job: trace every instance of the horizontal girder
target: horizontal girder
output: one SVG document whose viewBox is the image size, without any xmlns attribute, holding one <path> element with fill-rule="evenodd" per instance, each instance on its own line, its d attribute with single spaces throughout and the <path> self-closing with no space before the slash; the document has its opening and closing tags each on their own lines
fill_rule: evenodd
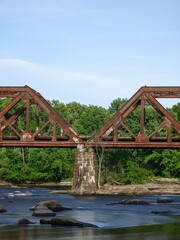
<svg viewBox="0 0 180 240">
<path fill-rule="evenodd" d="M 78 143 L 72 142 L 68 142 L 59 141 L 55 142 L 49 141 L 35 141 L 31 142 L 23 141 L 25 142 L 19 141 L 3 141 L 0 143 L 0 147 L 34 147 L 41 148 L 45 147 L 52 148 L 75 148 L 79 145 L 77 144 L 82 144 L 86 146 L 87 147 L 98 148 L 96 147 L 107 148 L 135 148 L 133 149 L 140 148 L 165 149 L 178 149 L 180 148 L 179 144 L 180 145 L 179 141 L 177 142 L 173 142 L 169 143 L 162 141 L 157 142 L 139 143 L 128 141 L 124 141 L 116 143 L 110 142 L 106 142 L 104 141 L 96 143 L 94 142 L 88 143 L 83 141 Z"/>
<path fill-rule="evenodd" d="M 150 93 L 153 97 L 158 98 L 180 98 L 180 87 L 176 86 L 163 87 L 163 86 L 161 87 L 141 87 L 140 90 L 145 93 Z"/>
</svg>

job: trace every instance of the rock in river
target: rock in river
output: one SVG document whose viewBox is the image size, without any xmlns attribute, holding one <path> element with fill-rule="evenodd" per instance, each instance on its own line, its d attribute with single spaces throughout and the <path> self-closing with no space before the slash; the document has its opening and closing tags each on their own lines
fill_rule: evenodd
<svg viewBox="0 0 180 240">
<path fill-rule="evenodd" d="M 162 210 L 160 211 L 152 211 L 151 213 L 155 214 L 159 214 L 166 215 L 172 214 L 173 213 L 169 210 Z"/>
<path fill-rule="evenodd" d="M 0 213 L 7 212 L 7 210 L 2 207 L 4 206 L 0 205 Z"/>
<path fill-rule="evenodd" d="M 29 209 L 32 211 L 34 211 L 39 205 L 43 205 L 45 206 L 52 211 L 55 212 L 63 211 L 67 210 L 71 210 L 73 209 L 64 207 L 56 201 L 54 200 L 50 200 L 48 201 L 44 201 L 40 202 L 34 206 Z"/>
<path fill-rule="evenodd" d="M 137 205 L 148 205 L 151 203 L 149 201 L 142 199 L 125 199 L 119 202 L 106 204 L 109 205 L 121 204 L 128 205 L 130 204 L 134 205 L 132 204 Z"/>
<path fill-rule="evenodd" d="M 63 218 L 63 219 L 58 218 L 54 218 L 50 220 L 46 220 L 42 219 L 40 221 L 41 224 L 49 224 L 59 226 L 70 226 L 85 227 L 92 227 L 97 228 L 99 227 L 93 224 L 83 222 L 72 219 L 67 219 Z"/>
<path fill-rule="evenodd" d="M 55 216 L 56 214 L 44 205 L 40 204 L 34 209 L 36 210 L 34 210 L 32 215 L 38 217 L 48 217 Z"/>
<path fill-rule="evenodd" d="M 125 199 L 123 200 L 119 203 L 126 205 L 131 204 L 133 204 L 138 205 L 136 204 L 144 205 L 148 205 L 151 203 L 149 201 L 142 199 Z"/>
<path fill-rule="evenodd" d="M 23 218 L 18 221 L 18 225 L 23 225 L 34 224 L 36 224 L 32 222 L 25 218 Z"/>
<path fill-rule="evenodd" d="M 157 199 L 157 203 L 169 203 L 175 201 L 171 198 L 167 197 L 160 197 Z"/>
</svg>

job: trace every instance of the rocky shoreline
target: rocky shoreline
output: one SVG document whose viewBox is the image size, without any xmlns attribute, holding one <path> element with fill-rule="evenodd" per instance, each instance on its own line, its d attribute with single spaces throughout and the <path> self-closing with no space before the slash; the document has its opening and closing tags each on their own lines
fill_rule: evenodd
<svg viewBox="0 0 180 240">
<path fill-rule="evenodd" d="M 58 190 L 50 192 L 52 194 L 57 194 L 66 193 L 78 195 L 84 195 L 82 194 L 89 195 L 91 194 L 96 195 L 116 195 L 137 196 L 147 195 L 158 194 L 175 194 L 179 195 L 180 193 L 180 180 L 176 179 L 155 179 L 157 180 L 153 180 L 149 183 L 143 184 L 132 184 L 128 185 L 118 184 L 106 184 L 99 189 L 95 191 L 87 190 L 83 189 L 77 190 Z"/>
<path fill-rule="evenodd" d="M 180 193 L 180 180 L 176 179 L 159 178 L 161 179 L 156 179 L 151 181 L 151 182 L 144 184 L 133 184 L 125 185 L 116 183 L 106 184 L 99 189 L 98 189 L 94 191 L 82 189 L 76 190 L 71 189 L 67 190 L 54 190 L 49 193 L 52 194 L 60 194 L 89 195 L 116 195 L 137 196 L 147 195 L 158 194 L 174 194 L 179 195 Z M 26 187 L 33 186 L 52 187 L 56 187 L 56 188 L 60 187 L 65 186 L 71 187 L 71 182 L 70 182 L 64 181 L 66 182 L 58 183 L 52 183 L 30 184 L 22 184 L 17 186 L 28 186 Z M 0 182 L 0 187 L 13 187 L 12 183 Z"/>
<path fill-rule="evenodd" d="M 155 194 L 180 194 L 180 183 L 176 184 L 178 183 L 147 183 L 149 184 L 139 185 L 141 184 L 135 185 L 131 185 L 113 186 L 103 186 L 101 189 L 97 190 L 96 194 L 101 194 L 101 195 L 105 194 L 120 195 L 124 195 L 137 196 Z"/>
</svg>

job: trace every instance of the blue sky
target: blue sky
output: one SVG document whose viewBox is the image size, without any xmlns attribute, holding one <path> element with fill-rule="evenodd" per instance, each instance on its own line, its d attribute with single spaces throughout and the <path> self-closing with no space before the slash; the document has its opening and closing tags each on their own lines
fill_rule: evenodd
<svg viewBox="0 0 180 240">
<path fill-rule="evenodd" d="M 0 0 L 0 86 L 21 86 L 28 85 L 38 91 L 47 99 L 56 99 L 65 103 L 75 101 L 85 104 L 93 104 L 108 107 L 115 98 L 128 98 L 142 86 L 179 86 L 180 80 L 180 0 L 174 0 L 32 0 L 28 1 L 22 0 Z M 167 106 L 177 103 L 178 99 L 174 101 L 168 100 L 163 103 Z"/>
</svg>

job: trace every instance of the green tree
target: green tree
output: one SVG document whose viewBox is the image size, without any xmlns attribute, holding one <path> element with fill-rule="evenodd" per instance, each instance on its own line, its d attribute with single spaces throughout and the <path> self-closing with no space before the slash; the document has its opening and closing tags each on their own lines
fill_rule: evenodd
<svg viewBox="0 0 180 240">
<path fill-rule="evenodd" d="M 110 103 L 109 110 L 111 113 L 114 113 L 118 111 L 128 100 L 126 99 L 116 98 L 118 99 L 115 99 Z"/>
</svg>

